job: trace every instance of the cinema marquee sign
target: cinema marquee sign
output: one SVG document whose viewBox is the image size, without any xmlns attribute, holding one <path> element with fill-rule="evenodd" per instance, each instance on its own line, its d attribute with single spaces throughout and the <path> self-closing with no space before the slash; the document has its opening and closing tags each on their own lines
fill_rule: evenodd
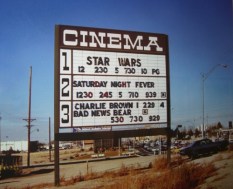
<svg viewBox="0 0 233 189">
<path fill-rule="evenodd" d="M 154 124 L 158 127 L 167 127 L 168 112 L 170 101 L 169 88 L 168 39 L 167 35 L 159 34 L 103 29 L 80 27 L 58 25 L 56 28 L 55 51 L 55 115 L 58 120 L 59 128 L 105 126 Z"/>
</svg>

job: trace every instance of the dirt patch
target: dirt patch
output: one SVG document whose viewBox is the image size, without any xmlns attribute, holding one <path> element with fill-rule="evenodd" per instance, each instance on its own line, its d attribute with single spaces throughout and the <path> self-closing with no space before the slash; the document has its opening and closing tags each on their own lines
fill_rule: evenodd
<svg viewBox="0 0 233 189">
<path fill-rule="evenodd" d="M 45 174 L 50 173 L 54 171 L 54 169 L 37 169 L 39 170 L 34 170 L 26 171 L 20 176 L 28 176 L 32 175 Z"/>
<path fill-rule="evenodd" d="M 205 180 L 205 183 L 201 184 L 198 189 L 204 189 L 208 188 L 215 189 L 232 189 L 233 181 L 233 171 L 232 173 L 233 167 L 233 153 L 232 151 L 230 152 L 225 152 L 218 154 L 216 154 L 212 161 L 217 169 L 215 175 Z"/>
</svg>

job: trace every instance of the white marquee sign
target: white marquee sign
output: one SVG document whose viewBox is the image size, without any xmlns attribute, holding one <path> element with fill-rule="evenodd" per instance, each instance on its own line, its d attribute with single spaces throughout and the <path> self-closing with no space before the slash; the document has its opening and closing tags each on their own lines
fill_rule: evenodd
<svg viewBox="0 0 233 189">
<path fill-rule="evenodd" d="M 168 67 L 168 44 L 166 35 L 158 34 L 133 32 L 125 31 L 79 27 L 65 26 L 57 26 L 56 33 L 56 55 L 55 70 L 59 73 L 55 73 L 55 85 L 57 85 L 57 90 L 55 90 L 55 102 L 58 108 L 59 128 L 98 126 L 125 125 L 156 124 L 160 127 L 166 127 L 168 114 L 168 101 L 169 95 L 168 90 Z"/>
</svg>

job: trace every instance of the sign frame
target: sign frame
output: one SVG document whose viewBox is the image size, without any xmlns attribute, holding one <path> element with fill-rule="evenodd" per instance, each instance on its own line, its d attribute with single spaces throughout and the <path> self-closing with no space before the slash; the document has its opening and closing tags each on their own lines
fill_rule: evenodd
<svg viewBox="0 0 233 189">
<path fill-rule="evenodd" d="M 59 128 L 66 128 L 95 126 L 136 125 L 155 124 L 162 125 L 167 124 L 169 104 L 169 86 L 168 79 L 169 75 L 168 52 L 168 39 L 167 35 L 150 33 L 94 28 L 69 26 L 60 25 L 56 27 L 55 62 L 55 86 L 58 86 L 55 93 L 55 113 L 59 118 Z M 85 110 L 85 108 L 79 108 L 80 104 L 88 105 L 94 102 L 96 107 L 99 104 L 104 104 L 104 108 L 94 112 L 90 110 Z M 93 85 L 94 82 L 104 83 L 109 85 L 99 90 L 102 97 L 98 95 L 96 86 L 90 88 L 85 87 L 85 83 Z M 99 63 L 105 64 L 102 59 L 107 59 L 107 67 L 93 66 L 95 65 L 88 66 L 86 61 L 92 61 L 91 58 L 95 58 L 95 64 L 100 57 Z M 115 88 L 109 84 L 113 82 L 121 83 L 131 85 L 130 88 Z M 97 73 L 91 68 L 110 68 L 109 73 Z M 124 108 L 112 107 L 112 104 L 116 105 L 121 104 L 130 105 L 127 101 L 131 101 L 131 107 L 120 111 Z M 96 56 L 102 55 L 104 52 L 107 57 Z M 84 73 L 83 69 L 87 69 L 86 73 Z M 121 58 L 127 56 L 132 58 Z M 131 75 L 129 71 L 135 72 Z M 160 112 L 164 112 L 161 117 Z M 160 57 L 165 60 L 159 60 Z M 116 102 L 121 100 L 121 103 Z M 81 87 L 77 86 L 84 85 Z"/>
<path fill-rule="evenodd" d="M 122 137 L 141 136 L 145 135 L 149 136 L 156 135 L 166 135 L 168 148 L 167 157 L 169 163 L 171 158 L 170 146 L 171 144 L 171 127 L 170 94 L 170 72 L 169 59 L 168 36 L 164 34 L 150 33 L 130 31 L 97 28 L 61 25 L 55 25 L 55 49 L 54 53 L 55 57 L 54 62 L 54 131 L 55 153 L 55 187 L 60 185 L 59 156 L 59 141 L 70 141 L 92 139 L 111 137 L 115 136 Z M 142 128 L 139 130 L 129 129 L 131 130 L 120 130 L 116 131 L 112 130 L 108 131 L 103 131 L 72 133 L 60 132 L 60 100 L 59 102 L 61 89 L 60 82 L 60 47 L 67 49 L 78 50 L 95 51 L 99 52 L 101 51 L 123 53 L 128 53 L 152 55 L 164 55 L 166 59 L 165 61 L 166 83 L 166 120 L 165 124 L 168 126 L 161 128 Z M 93 34 L 87 38 L 87 34 Z"/>
</svg>

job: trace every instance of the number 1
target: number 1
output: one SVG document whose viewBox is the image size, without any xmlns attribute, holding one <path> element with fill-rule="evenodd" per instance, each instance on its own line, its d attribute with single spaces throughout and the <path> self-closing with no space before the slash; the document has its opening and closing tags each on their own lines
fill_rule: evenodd
<svg viewBox="0 0 233 189">
<path fill-rule="evenodd" d="M 63 67 L 63 71 L 64 70 L 68 71 L 69 69 L 69 67 L 67 65 L 67 52 L 62 52 L 62 56 L 66 57 L 65 58 L 65 66 Z"/>
<path fill-rule="evenodd" d="M 63 74 L 71 74 L 71 69 L 72 69 L 71 65 L 72 61 L 72 50 L 65 49 L 61 49 L 60 52 L 60 73 Z"/>
</svg>

